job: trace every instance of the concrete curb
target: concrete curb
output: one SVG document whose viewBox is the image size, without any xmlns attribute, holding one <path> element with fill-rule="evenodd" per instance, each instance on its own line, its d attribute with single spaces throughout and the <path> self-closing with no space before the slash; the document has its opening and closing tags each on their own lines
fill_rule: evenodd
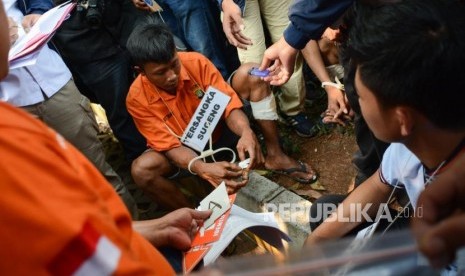
<svg viewBox="0 0 465 276">
<path fill-rule="evenodd" d="M 287 229 L 284 229 L 293 240 L 289 245 L 290 249 L 301 249 L 306 238 L 310 232 L 308 211 L 311 205 L 311 202 L 280 186 L 276 183 L 252 171 L 248 185 L 240 190 L 236 200 L 236 204 L 252 212 L 258 212 L 275 211 L 278 221 Z"/>
</svg>

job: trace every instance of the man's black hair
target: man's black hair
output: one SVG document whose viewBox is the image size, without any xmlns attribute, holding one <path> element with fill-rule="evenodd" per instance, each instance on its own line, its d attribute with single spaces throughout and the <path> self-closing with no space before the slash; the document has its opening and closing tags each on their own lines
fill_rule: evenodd
<svg viewBox="0 0 465 276">
<path fill-rule="evenodd" d="M 145 64 L 149 62 L 164 64 L 170 62 L 174 57 L 176 49 L 172 33 L 171 32 L 166 25 L 158 23 L 142 23 L 135 28 L 129 37 L 127 43 L 127 49 L 134 64 L 142 67 Z"/>
<path fill-rule="evenodd" d="M 425 116 L 438 127 L 453 130 L 465 130 L 465 9 L 463 4 L 455 0 L 405 0 L 397 3 L 375 6 L 357 5 L 357 15 L 349 35 L 349 54 L 357 67 L 362 81 L 375 95 L 383 106 L 407 105 L 414 108 Z"/>
</svg>

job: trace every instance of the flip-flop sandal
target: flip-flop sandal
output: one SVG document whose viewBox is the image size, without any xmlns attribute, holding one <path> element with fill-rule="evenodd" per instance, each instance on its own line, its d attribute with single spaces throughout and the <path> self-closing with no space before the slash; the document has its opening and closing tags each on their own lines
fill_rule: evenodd
<svg viewBox="0 0 465 276">
<path fill-rule="evenodd" d="M 276 170 L 270 170 L 271 172 L 286 176 L 300 183 L 305 184 L 311 184 L 317 181 L 318 177 L 318 173 L 314 172 L 312 178 L 308 179 L 292 176 L 291 174 L 295 172 L 309 173 L 306 166 L 302 161 L 298 160 L 297 161 L 299 165 L 301 166 L 292 168 Z"/>
<path fill-rule="evenodd" d="M 329 127 L 333 127 L 337 125 L 345 126 L 352 121 L 352 119 L 349 115 L 343 114 L 337 119 L 334 119 L 334 117 L 332 113 L 328 110 L 327 110 L 320 114 L 321 122 Z"/>
</svg>

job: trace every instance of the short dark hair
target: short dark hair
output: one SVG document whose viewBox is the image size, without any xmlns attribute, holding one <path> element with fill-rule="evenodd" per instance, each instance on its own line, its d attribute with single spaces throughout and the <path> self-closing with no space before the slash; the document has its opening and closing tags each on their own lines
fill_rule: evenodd
<svg viewBox="0 0 465 276">
<path fill-rule="evenodd" d="M 349 35 L 348 53 L 357 67 L 361 81 L 372 91 L 383 106 L 405 105 L 416 109 L 438 127 L 453 130 L 465 130 L 465 10 L 464 5 L 455 0 L 405 0 L 400 2 L 376 6 L 357 5 L 357 15 Z"/>
<path fill-rule="evenodd" d="M 135 65 L 142 66 L 149 62 L 158 63 L 162 63 L 162 64 L 170 62 L 174 57 L 176 49 L 172 33 L 171 32 L 166 25 L 158 23 L 142 23 L 135 28 L 129 37 L 127 43 L 127 48 L 132 60 Z"/>
</svg>

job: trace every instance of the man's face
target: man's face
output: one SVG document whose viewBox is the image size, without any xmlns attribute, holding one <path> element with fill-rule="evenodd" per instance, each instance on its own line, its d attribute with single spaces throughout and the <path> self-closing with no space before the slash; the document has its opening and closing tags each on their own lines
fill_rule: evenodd
<svg viewBox="0 0 465 276">
<path fill-rule="evenodd" d="M 355 78 L 355 85 L 359 98 L 359 102 L 362 114 L 367 124 L 375 136 L 379 139 L 386 142 L 391 142 L 399 140 L 399 134 L 396 122 L 394 109 L 390 108 L 382 107 L 381 104 L 370 89 L 364 85 L 360 78 L 359 68 L 358 70 L 357 68 Z"/>
<path fill-rule="evenodd" d="M 179 80 L 179 76 L 181 68 L 181 64 L 177 54 L 176 53 L 172 60 L 167 63 L 162 64 L 158 63 L 154 63 L 150 62 L 145 64 L 142 69 L 142 73 L 147 77 L 152 84 L 161 89 L 171 93 L 175 93 L 178 85 Z"/>
<path fill-rule="evenodd" d="M 9 31 L 8 26 L 9 26 L 6 15 L 4 10 L 3 3 L 0 3 L 0 79 L 2 79 L 7 75 L 8 71 L 8 61 L 9 43 L 10 39 L 9 38 Z"/>
</svg>

